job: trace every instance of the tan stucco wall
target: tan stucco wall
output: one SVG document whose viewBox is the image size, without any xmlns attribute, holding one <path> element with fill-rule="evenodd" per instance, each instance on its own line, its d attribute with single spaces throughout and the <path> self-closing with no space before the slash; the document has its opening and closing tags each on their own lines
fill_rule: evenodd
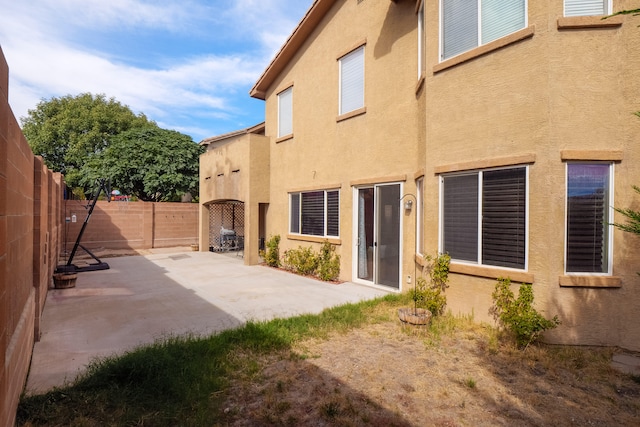
<svg viewBox="0 0 640 427">
<path fill-rule="evenodd" d="M 515 43 L 444 70 L 438 70 L 438 43 L 428 43 L 426 91 L 426 165 L 425 188 L 427 200 L 426 222 L 427 246 L 436 249 L 439 241 L 438 218 L 439 171 L 456 169 L 455 165 L 486 161 L 510 165 L 504 158 L 520 159 L 530 157 L 528 271 L 524 278 L 533 281 L 538 307 L 549 315 L 558 314 L 564 324 L 546 337 L 555 342 L 622 346 L 640 351 L 640 326 L 636 320 L 640 314 L 639 276 L 640 264 L 636 256 L 640 241 L 637 237 L 614 231 L 613 275 L 621 279 L 621 288 L 592 289 L 559 286 L 564 266 L 565 203 L 565 163 L 561 157 L 562 150 L 576 150 L 567 157 L 587 160 L 594 155 L 602 159 L 622 157 L 615 165 L 615 206 L 639 208 L 640 202 L 630 187 L 640 178 L 639 154 L 640 120 L 631 115 L 640 108 L 637 72 L 640 63 L 638 19 L 625 17 L 621 27 L 574 29 L 558 29 L 557 21 L 562 15 L 562 2 L 529 2 L 529 27 L 534 34 Z M 489 320 L 488 311 L 495 279 L 466 274 L 451 274 L 451 287 L 447 290 L 449 306 L 455 313 L 473 313 L 478 320 Z M 438 2 L 427 2 L 427 40 L 438 40 Z M 513 275 L 507 270 L 493 269 L 488 275 Z M 616 7 L 630 6 L 629 2 L 616 2 Z M 482 271 L 470 271 L 486 277 Z"/>
<path fill-rule="evenodd" d="M 529 167 L 527 269 L 519 270 L 452 264 L 451 285 L 447 291 L 448 305 L 453 313 L 473 314 L 477 320 L 486 321 L 496 278 L 508 276 L 516 282 L 533 282 L 537 305 L 548 317 L 557 314 L 564 324 L 545 336 L 551 342 L 575 344 L 616 345 L 640 351 L 640 311 L 638 237 L 614 230 L 613 277 L 580 277 L 570 280 L 564 275 L 565 196 L 565 167 L 568 160 L 611 160 L 615 165 L 614 206 L 640 209 L 640 202 L 630 185 L 639 184 L 640 120 L 631 113 L 640 110 L 640 79 L 636 78 L 640 63 L 640 18 L 628 16 L 602 21 L 597 17 L 564 19 L 561 1 L 528 2 L 528 23 L 525 29 L 447 61 L 439 62 L 439 2 L 425 2 L 425 70 L 422 83 L 418 77 L 416 1 L 343 1 L 313 3 L 331 7 L 292 58 L 293 48 L 285 48 L 256 85 L 254 96 L 266 98 L 265 143 L 269 152 L 247 157 L 247 144 L 244 138 L 203 155 L 201 175 L 201 202 L 226 199 L 245 200 L 247 189 L 227 176 L 232 169 L 246 170 L 246 159 L 270 158 L 268 169 L 252 165 L 250 177 L 243 173 L 241 180 L 263 179 L 260 203 L 268 203 L 265 237 L 281 234 L 281 251 L 302 245 L 318 247 L 322 239 L 288 235 L 289 192 L 340 188 L 340 239 L 333 239 L 341 259 L 341 279 L 354 280 L 352 270 L 355 241 L 353 237 L 353 192 L 359 186 L 387 182 L 402 182 L 402 194 L 415 193 L 415 178 L 424 174 L 424 253 L 433 254 L 440 249 L 440 177 L 443 173 L 523 164 Z M 365 113 L 338 121 L 338 57 L 365 42 Z M 407 291 L 406 276 L 420 274 L 420 264 L 415 261 L 415 210 L 403 211 L 401 289 Z M 277 93 L 293 85 L 293 137 L 277 139 Z M 616 10 L 635 7 L 629 0 L 614 3 Z M 296 45 L 304 31 L 294 33 L 290 47 Z M 218 185 L 212 181 L 222 171 L 226 174 Z M 245 217 L 256 219 L 255 206 Z M 573 280 L 582 286 L 565 286 Z M 281 70 L 277 77 L 268 70 Z M 315 26 L 317 15 L 308 20 Z"/>
<path fill-rule="evenodd" d="M 341 279 L 352 279 L 352 225 L 353 183 L 357 180 L 380 182 L 389 177 L 402 178 L 405 192 L 415 193 L 413 176 L 418 167 L 416 133 L 420 125 L 415 89 L 417 78 L 417 36 L 415 6 L 412 2 L 338 1 L 266 93 L 266 135 L 271 136 L 271 202 L 269 208 L 267 235 L 281 234 L 281 250 L 303 246 L 318 246 L 312 239 L 295 240 L 287 236 L 288 224 L 288 192 L 300 190 L 340 189 L 340 242 L 336 251 L 341 257 Z M 338 122 L 338 58 L 365 40 L 365 114 Z M 293 138 L 276 143 L 277 127 L 277 93 L 293 84 Z M 407 215 L 404 219 L 405 236 L 403 250 L 411 255 L 403 265 L 413 275 L 413 232 L 413 215 Z"/>
<path fill-rule="evenodd" d="M 200 250 L 208 251 L 209 221 L 209 211 L 206 205 L 212 202 L 232 200 L 244 202 L 245 206 L 245 242 L 244 259 L 246 264 L 258 264 L 259 214 L 259 204 L 268 203 L 270 191 L 269 163 L 269 139 L 261 135 L 253 134 L 243 134 L 203 153 L 200 158 L 200 223 L 199 242 Z"/>
</svg>

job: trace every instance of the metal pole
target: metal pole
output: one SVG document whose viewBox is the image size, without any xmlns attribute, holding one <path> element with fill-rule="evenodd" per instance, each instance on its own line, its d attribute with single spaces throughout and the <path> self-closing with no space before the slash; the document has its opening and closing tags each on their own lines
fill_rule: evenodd
<svg viewBox="0 0 640 427">
<path fill-rule="evenodd" d="M 100 194 L 103 189 L 106 181 L 102 178 L 99 182 L 99 187 L 96 192 L 93 199 L 88 213 L 78 236 L 75 243 L 71 254 L 66 265 L 71 266 L 74 257 L 80 244 L 81 239 L 94 209 Z"/>
</svg>

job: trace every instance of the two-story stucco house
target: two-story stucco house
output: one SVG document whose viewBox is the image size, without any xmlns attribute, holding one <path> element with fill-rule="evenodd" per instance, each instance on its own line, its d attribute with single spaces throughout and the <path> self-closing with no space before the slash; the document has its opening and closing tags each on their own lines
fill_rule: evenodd
<svg viewBox="0 0 640 427">
<path fill-rule="evenodd" d="M 316 0 L 288 40 L 251 90 L 251 96 L 265 101 L 265 122 L 255 127 L 202 141 L 209 148 L 201 158 L 201 249 L 244 249 L 245 263 L 258 263 L 258 248 L 266 237 L 281 235 L 281 249 L 318 245 L 327 239 L 336 246 L 341 259 L 341 279 L 399 291 L 408 290 L 421 272 L 426 255 L 446 252 L 452 256 L 450 286 L 447 290 L 448 308 L 454 313 L 473 313 L 477 320 L 487 320 L 496 278 L 509 277 L 515 283 L 533 283 L 538 308 L 548 315 L 558 314 L 563 325 L 546 336 L 548 341 L 571 344 L 616 345 L 640 351 L 640 283 L 639 238 L 617 230 L 610 223 L 621 220 L 612 207 L 640 207 L 631 185 L 640 185 L 640 120 L 632 114 L 640 109 L 640 19 L 630 16 L 602 17 L 633 6 L 632 1 L 556 0 L 543 1 L 453 0 Z"/>
</svg>

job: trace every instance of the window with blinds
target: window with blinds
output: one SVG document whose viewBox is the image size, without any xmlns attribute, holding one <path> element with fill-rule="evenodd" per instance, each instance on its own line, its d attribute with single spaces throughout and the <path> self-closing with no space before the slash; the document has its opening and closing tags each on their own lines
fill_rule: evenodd
<svg viewBox="0 0 640 427">
<path fill-rule="evenodd" d="M 585 16 L 604 15 L 610 13 L 610 2 L 606 0 L 564 0 L 564 16 Z"/>
<path fill-rule="evenodd" d="M 340 85 L 339 89 L 340 93 L 339 100 L 340 100 L 339 113 L 341 115 L 364 107 L 364 46 L 362 46 L 339 59 L 339 63 Z"/>
<path fill-rule="evenodd" d="M 292 105 L 293 87 L 291 87 L 278 94 L 278 137 L 281 137 L 289 135 L 293 133 L 292 122 Z"/>
<path fill-rule="evenodd" d="M 611 164 L 592 164 L 576 163 L 567 165 L 566 262 L 566 273 L 610 273 L 609 255 L 610 239 L 610 227 L 609 223 L 610 207 L 612 203 L 610 199 L 610 186 Z"/>
<path fill-rule="evenodd" d="M 290 193 L 290 232 L 294 234 L 329 237 L 339 237 L 339 190 L 319 191 Z"/>
<path fill-rule="evenodd" d="M 526 27 L 526 0 L 442 0 L 442 12 L 441 16 L 442 34 L 441 59 L 444 60 L 500 38 Z"/>
<path fill-rule="evenodd" d="M 421 177 L 416 180 L 416 254 L 424 254 L 424 177 Z"/>
<path fill-rule="evenodd" d="M 505 170 L 487 171 L 483 173 L 482 210 L 482 264 L 523 269 L 525 265 L 526 213 L 526 170 L 522 168 Z"/>
<path fill-rule="evenodd" d="M 290 196 L 290 233 L 300 233 L 300 193 L 291 193 Z"/>
<path fill-rule="evenodd" d="M 442 210 L 442 250 L 450 255 L 452 259 L 486 265 L 522 269 L 526 268 L 527 210 L 527 167 L 482 171 L 465 174 L 446 176 L 442 178 L 443 203 Z"/>
</svg>

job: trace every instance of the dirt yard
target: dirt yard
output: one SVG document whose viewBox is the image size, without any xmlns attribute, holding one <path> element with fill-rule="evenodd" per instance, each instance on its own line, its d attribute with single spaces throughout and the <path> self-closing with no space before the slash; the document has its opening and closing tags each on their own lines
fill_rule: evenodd
<svg viewBox="0 0 640 427">
<path fill-rule="evenodd" d="M 337 334 L 326 340 L 307 341 L 291 351 L 261 360 L 250 374 L 244 373 L 233 380 L 233 388 L 224 410 L 229 425 L 240 426 L 273 425 L 342 426 L 640 426 L 640 379 L 619 373 L 609 365 L 614 349 L 562 347 L 530 347 L 524 352 L 498 340 L 493 329 L 460 321 L 437 337 L 427 330 L 403 325 L 397 320 L 373 324 L 346 334 Z"/>
</svg>

